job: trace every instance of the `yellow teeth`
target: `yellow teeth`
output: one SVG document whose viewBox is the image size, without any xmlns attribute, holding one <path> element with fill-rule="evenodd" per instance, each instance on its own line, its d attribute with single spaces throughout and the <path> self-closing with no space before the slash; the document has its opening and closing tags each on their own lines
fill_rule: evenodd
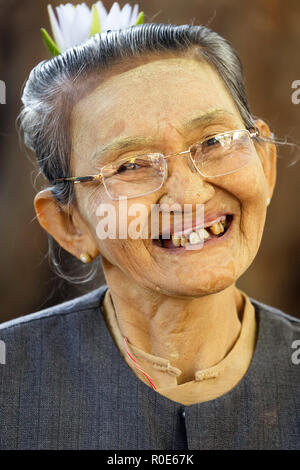
<svg viewBox="0 0 300 470">
<path fill-rule="evenodd" d="M 215 235 L 219 235 L 220 233 L 224 232 L 224 227 L 222 223 L 220 222 L 216 222 L 218 223 L 214 223 L 210 228 L 210 231 Z"/>
<path fill-rule="evenodd" d="M 180 240 L 181 246 L 183 247 L 187 244 L 189 243 L 187 239 L 184 237 L 183 236 Z"/>
<path fill-rule="evenodd" d="M 181 246 L 181 238 L 175 235 L 172 235 L 172 241 L 175 246 Z"/>
<path fill-rule="evenodd" d="M 183 235 L 181 236 L 176 235 L 172 235 L 172 239 L 173 245 L 178 247 L 181 246 L 185 246 L 188 244 L 197 244 L 204 240 L 210 238 L 210 234 L 209 233 L 206 229 L 202 228 L 196 231 L 192 231 L 188 236 Z"/>
<path fill-rule="evenodd" d="M 172 239 L 173 245 L 178 247 L 182 246 L 183 247 L 189 244 L 193 245 L 194 244 L 198 244 L 210 238 L 210 231 L 214 235 L 218 235 L 225 231 L 226 220 L 220 221 L 213 224 L 209 227 L 205 228 L 201 228 L 196 231 L 192 231 L 187 235 L 181 234 L 183 235 L 172 235 Z"/>
</svg>

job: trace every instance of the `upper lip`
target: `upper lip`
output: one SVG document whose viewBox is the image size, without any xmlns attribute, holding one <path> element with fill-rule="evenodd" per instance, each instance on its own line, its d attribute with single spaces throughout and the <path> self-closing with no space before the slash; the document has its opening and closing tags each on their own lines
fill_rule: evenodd
<svg viewBox="0 0 300 470">
<path fill-rule="evenodd" d="M 171 220 L 170 225 L 170 231 L 166 230 L 159 234 L 161 238 L 166 239 L 170 238 L 174 234 L 179 236 L 186 235 L 195 230 L 199 230 L 201 228 L 205 228 L 212 225 L 214 223 L 216 223 L 221 220 L 225 217 L 232 214 L 225 212 L 220 212 L 216 213 L 211 213 L 205 214 L 204 219 L 204 223 L 200 224 L 200 225 L 196 223 L 195 217 L 191 218 L 191 216 L 187 221 L 184 217 L 184 223 L 178 224 L 174 224 Z"/>
</svg>

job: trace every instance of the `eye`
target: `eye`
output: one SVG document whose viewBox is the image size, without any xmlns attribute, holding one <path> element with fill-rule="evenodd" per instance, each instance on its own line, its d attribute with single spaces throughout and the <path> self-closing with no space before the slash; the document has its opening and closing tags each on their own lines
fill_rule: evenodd
<svg viewBox="0 0 300 470">
<path fill-rule="evenodd" d="M 209 147 L 214 146 L 221 143 L 220 138 L 216 137 L 210 137 L 208 138 L 202 143 L 203 147 Z"/>
<path fill-rule="evenodd" d="M 116 173 L 120 174 L 120 173 L 128 171 L 132 171 L 138 169 L 139 167 L 140 166 L 136 163 L 129 161 L 125 161 L 127 162 L 124 162 L 118 166 L 116 168 Z"/>
<path fill-rule="evenodd" d="M 202 144 L 202 149 L 207 152 L 215 150 L 216 148 L 219 152 L 220 146 L 223 150 L 228 149 L 232 146 L 233 139 L 233 135 L 230 133 L 225 133 L 221 134 L 217 134 L 206 139 Z"/>
<path fill-rule="evenodd" d="M 155 163 L 151 157 L 152 156 L 138 156 L 134 157 L 130 157 L 120 160 L 122 161 L 117 162 L 113 165 L 112 170 L 111 176 L 116 176 L 128 178 L 134 173 L 138 174 L 140 178 L 145 174 L 147 174 L 147 171 L 152 168 Z"/>
</svg>

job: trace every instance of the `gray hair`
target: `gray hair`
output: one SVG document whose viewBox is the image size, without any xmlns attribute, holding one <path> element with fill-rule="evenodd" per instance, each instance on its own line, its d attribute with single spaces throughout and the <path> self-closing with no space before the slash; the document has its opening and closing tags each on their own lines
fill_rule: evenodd
<svg viewBox="0 0 300 470">
<path fill-rule="evenodd" d="M 31 72 L 23 90 L 22 100 L 23 106 L 18 117 L 20 131 L 23 130 L 25 145 L 35 153 L 41 172 L 51 184 L 51 190 L 58 202 L 65 205 L 75 203 L 73 184 L 67 181 L 56 183 L 55 179 L 64 176 L 70 176 L 70 155 L 71 149 L 70 126 L 70 115 L 73 107 L 83 95 L 98 85 L 102 76 L 113 72 L 114 68 L 127 63 L 130 68 L 139 60 L 155 56 L 171 55 L 184 57 L 188 56 L 200 61 L 205 61 L 213 67 L 224 82 L 238 109 L 246 128 L 253 128 L 255 120 L 250 111 L 245 89 L 242 65 L 238 55 L 227 40 L 205 26 L 161 24 L 148 23 L 119 30 L 97 34 L 78 46 L 71 47 L 56 57 L 40 62 Z M 94 261 L 92 269 L 88 274 L 76 276 L 66 275 L 62 269 L 54 254 L 54 241 L 49 237 L 50 258 L 58 274 L 71 282 L 80 283 L 93 279 L 99 267 Z"/>
</svg>

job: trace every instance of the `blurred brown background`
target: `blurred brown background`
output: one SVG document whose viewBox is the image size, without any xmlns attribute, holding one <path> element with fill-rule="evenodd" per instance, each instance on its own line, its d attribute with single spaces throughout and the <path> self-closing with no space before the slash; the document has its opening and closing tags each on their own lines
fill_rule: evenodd
<svg viewBox="0 0 300 470">
<path fill-rule="evenodd" d="M 36 190 L 33 186 L 36 171 L 19 144 L 15 123 L 21 104 L 20 98 L 23 85 L 31 69 L 39 62 L 50 57 L 41 40 L 40 27 L 44 26 L 50 32 L 49 22 L 46 7 L 50 0 L 0 0 L 0 79 L 6 83 L 6 104 L 0 104 L 0 181 L 1 267 L 0 274 L 1 300 L 0 321 L 30 313 L 70 298 L 89 290 L 89 286 L 78 289 L 58 280 L 49 267 L 47 257 L 47 237 L 34 218 L 33 200 Z M 300 0 L 253 0 L 249 2 L 245 0 L 140 0 L 140 9 L 146 13 L 145 22 L 205 24 L 229 40 L 238 52 L 243 62 L 250 105 L 254 114 L 266 120 L 278 137 L 286 137 L 291 141 L 299 143 L 300 106 L 291 102 L 292 82 L 300 79 Z M 300 317 L 300 199 L 299 195 L 300 179 L 300 163 L 289 167 L 290 155 L 287 148 L 281 147 L 279 151 L 277 188 L 269 209 L 263 240 L 258 254 L 254 262 L 237 285 L 249 295 L 263 302 L 280 308 L 292 315 Z M 112 0 L 103 2 L 106 8 L 111 8 Z M 52 2 L 55 7 L 64 2 Z M 127 2 L 120 1 L 121 7 Z M 89 6 L 94 2 L 86 1 Z"/>
</svg>

